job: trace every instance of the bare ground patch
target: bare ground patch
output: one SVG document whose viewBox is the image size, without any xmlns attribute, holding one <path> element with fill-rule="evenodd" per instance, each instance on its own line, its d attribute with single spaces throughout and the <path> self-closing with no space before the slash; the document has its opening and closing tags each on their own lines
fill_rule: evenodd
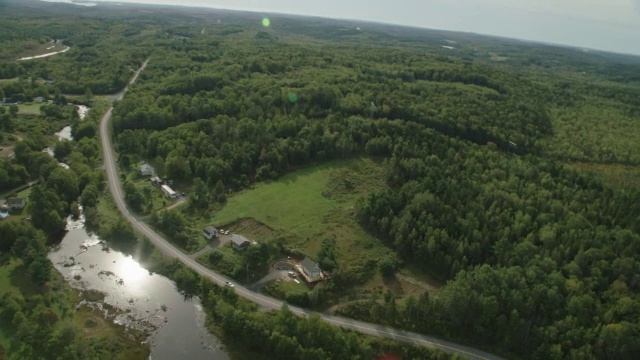
<svg viewBox="0 0 640 360">
<path fill-rule="evenodd" d="M 251 240 L 272 239 L 276 236 L 276 232 L 268 226 L 254 219 L 250 218 L 244 218 L 228 224 L 220 226 L 222 229 L 229 230 L 234 233 L 240 234 L 246 237 Z"/>
</svg>

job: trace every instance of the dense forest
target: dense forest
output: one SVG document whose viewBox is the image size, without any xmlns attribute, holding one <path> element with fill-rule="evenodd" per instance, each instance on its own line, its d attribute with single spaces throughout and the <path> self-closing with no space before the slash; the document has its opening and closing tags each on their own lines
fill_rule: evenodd
<svg viewBox="0 0 640 360">
<path fill-rule="evenodd" d="M 114 108 L 113 128 L 121 166 L 131 172 L 142 160 L 152 163 L 161 176 L 192 186 L 199 207 L 223 206 L 225 195 L 281 176 L 298 168 L 337 159 L 365 156 L 382 160 L 387 188 L 360 198 L 352 214 L 360 225 L 402 259 L 402 264 L 376 264 L 386 274 L 406 263 L 446 284 L 436 294 L 398 298 L 391 294 L 373 294 L 367 301 L 352 303 L 340 309 L 341 314 L 455 339 L 530 359 L 632 359 L 640 350 L 640 190 L 636 182 L 622 189 L 607 177 L 576 170 L 576 162 L 635 168 L 640 165 L 639 59 L 633 57 L 434 31 L 371 25 L 363 31 L 343 31 L 346 23 L 272 16 L 270 28 L 262 26 L 258 14 L 242 15 L 226 12 L 172 14 L 165 7 L 149 12 L 137 9 L 105 15 L 84 8 L 81 22 L 51 6 L 46 19 L 24 16 L 32 30 L 21 32 L 23 18 L 2 19 L 10 35 L 0 58 L 13 60 L 29 48 L 59 38 L 72 50 L 41 62 L 0 62 L 0 78 L 16 80 L 0 82 L 2 95 L 20 100 L 42 95 L 52 100 L 33 121 L 74 124 L 74 145 L 55 144 L 55 156 L 71 165 L 67 171 L 39 150 L 50 144 L 40 134 L 16 143 L 14 160 L 0 159 L 0 188 L 8 189 L 32 179 L 42 180 L 31 192 L 33 224 L 52 238 L 64 227 L 63 218 L 80 204 L 96 219 L 96 205 L 105 191 L 101 172 L 97 169 L 96 119 L 81 123 L 62 104 L 62 98 L 71 94 L 89 99 L 94 95 L 117 93 L 144 58 L 152 59 L 137 83 Z M 212 319 L 229 338 L 245 335 L 254 350 L 280 358 L 328 358 L 322 346 L 299 334 L 330 331 L 316 319 L 296 320 L 286 309 L 273 315 L 233 306 L 239 301 L 231 291 L 215 288 L 210 295 L 192 274 L 174 264 L 163 270 L 202 297 Z M 353 336 L 326 337 L 345 357 L 370 358 L 376 351 Z M 338 264 L 326 289 L 336 292 L 363 281 L 348 264 Z M 172 224 L 180 215 L 166 211 L 151 219 L 183 246 L 189 239 Z M 0 108 L 0 132 L 11 135 L 19 126 L 28 131 L 16 109 Z M 129 183 L 125 188 L 130 205 L 142 209 L 150 196 Z M 1 235 L 3 250 L 22 254 L 17 235 Z M 132 230 L 118 223 L 105 226 L 116 237 Z M 441 48 L 445 39 L 456 42 L 456 52 Z M 60 18 L 54 33 L 46 26 Z"/>
</svg>

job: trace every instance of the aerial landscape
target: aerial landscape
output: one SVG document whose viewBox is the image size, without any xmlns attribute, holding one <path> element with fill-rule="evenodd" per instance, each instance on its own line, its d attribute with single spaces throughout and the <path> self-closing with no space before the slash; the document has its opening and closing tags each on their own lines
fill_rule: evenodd
<svg viewBox="0 0 640 360">
<path fill-rule="evenodd" d="M 355 20 L 167 5 L 81 1 L 1 0 L 0 5 L 0 267 L 0 359 L 363 359 L 636 359 L 640 345 L 640 55 L 500 37 Z"/>
</svg>

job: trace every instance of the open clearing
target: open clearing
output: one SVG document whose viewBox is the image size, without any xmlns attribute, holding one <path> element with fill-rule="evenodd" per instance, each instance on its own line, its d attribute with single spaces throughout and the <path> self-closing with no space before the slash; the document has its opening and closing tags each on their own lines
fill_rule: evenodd
<svg viewBox="0 0 640 360">
<path fill-rule="evenodd" d="M 254 189 L 244 191 L 229 198 L 227 204 L 212 218 L 212 223 L 218 226 L 223 226 L 244 218 L 253 218 L 274 230 L 275 236 L 284 237 L 289 245 L 302 251 L 313 258 L 320 248 L 324 239 L 335 238 L 338 251 L 338 262 L 345 265 L 364 262 L 388 256 L 389 250 L 377 240 L 365 232 L 353 218 L 353 206 L 358 198 L 367 194 L 385 188 L 383 168 L 371 159 L 359 158 L 355 159 L 335 161 L 297 171 L 284 176 L 276 181 L 258 184 Z"/>
<path fill-rule="evenodd" d="M 42 103 L 32 103 L 30 104 L 19 104 L 18 107 L 19 109 L 18 114 L 29 115 L 39 115 L 40 113 L 40 109 L 42 105 Z"/>
<path fill-rule="evenodd" d="M 568 166 L 587 172 L 591 173 L 599 177 L 609 186 L 621 188 L 640 188 L 640 166 L 615 164 L 598 164 L 582 162 L 577 162 L 575 163 L 569 163 Z"/>
</svg>

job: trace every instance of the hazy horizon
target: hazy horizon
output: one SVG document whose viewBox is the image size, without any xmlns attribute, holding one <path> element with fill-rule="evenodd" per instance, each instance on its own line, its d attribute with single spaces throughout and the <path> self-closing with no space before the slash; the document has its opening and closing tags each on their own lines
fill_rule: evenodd
<svg viewBox="0 0 640 360">
<path fill-rule="evenodd" d="M 311 1 L 273 0 L 267 2 L 258 0 L 77 0 L 77 2 L 91 2 L 130 3 L 187 6 L 314 16 L 338 19 L 360 20 L 435 29 L 467 32 L 584 48 L 640 55 L 640 44 L 637 40 L 640 29 L 640 0 L 564 0 L 560 2 L 552 0 L 539 0 L 535 3 L 518 0 L 399 0 L 393 2 L 387 0 L 371 1 L 361 0 L 341 1 L 337 0 Z"/>
</svg>

